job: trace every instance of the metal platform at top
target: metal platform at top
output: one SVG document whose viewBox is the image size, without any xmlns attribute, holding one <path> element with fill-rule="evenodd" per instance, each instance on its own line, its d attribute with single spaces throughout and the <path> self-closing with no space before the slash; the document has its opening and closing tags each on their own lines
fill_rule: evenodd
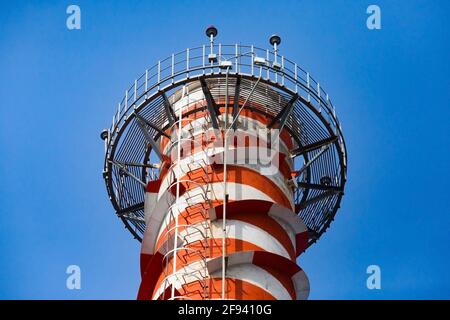
<svg viewBox="0 0 450 320">
<path fill-rule="evenodd" d="M 247 98 L 251 87 L 257 83 L 252 101 L 263 104 L 268 87 L 280 96 L 280 104 L 276 106 L 269 106 L 269 112 L 255 110 L 275 119 L 289 104 L 293 97 L 297 97 L 284 127 L 292 136 L 296 144 L 291 156 L 304 159 L 299 168 L 306 163 L 305 171 L 298 180 L 295 195 L 295 202 L 300 209 L 299 213 L 310 231 L 310 244 L 314 243 L 325 231 L 333 220 L 342 198 L 346 180 L 347 162 L 347 154 L 341 126 L 330 98 L 321 85 L 306 71 L 290 60 L 270 50 L 248 45 L 235 44 L 231 45 L 216 44 L 212 48 L 208 45 L 186 49 L 157 62 L 134 81 L 121 100 L 113 117 L 111 126 L 105 134 L 105 158 L 103 174 L 110 199 L 118 215 L 135 238 L 141 240 L 145 229 L 144 212 L 145 181 L 157 178 L 158 172 L 150 167 L 149 160 L 152 149 L 148 144 L 136 120 L 136 114 L 148 121 L 151 125 L 148 132 L 155 142 L 160 137 L 170 118 L 168 97 L 184 85 L 202 79 L 207 83 L 214 101 L 224 94 L 218 88 L 228 72 L 229 90 L 243 99 Z"/>
</svg>

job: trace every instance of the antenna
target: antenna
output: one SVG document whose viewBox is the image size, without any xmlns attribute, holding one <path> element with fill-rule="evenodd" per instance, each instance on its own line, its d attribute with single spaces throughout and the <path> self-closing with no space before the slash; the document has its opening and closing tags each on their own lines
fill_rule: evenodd
<svg viewBox="0 0 450 320">
<path fill-rule="evenodd" d="M 208 59 L 210 63 L 218 62 L 217 61 L 217 56 L 214 52 L 213 50 L 214 46 L 214 38 L 217 36 L 218 32 L 217 28 L 215 26 L 211 25 L 206 29 L 205 33 L 210 40 L 210 54 L 208 55 Z"/>
<path fill-rule="evenodd" d="M 276 70 L 281 69 L 281 65 L 279 64 L 277 60 L 278 52 L 278 46 L 279 46 L 281 42 L 281 38 L 276 34 L 274 34 L 270 37 L 269 42 L 273 47 L 274 53 L 274 60 L 272 65 Z"/>
</svg>

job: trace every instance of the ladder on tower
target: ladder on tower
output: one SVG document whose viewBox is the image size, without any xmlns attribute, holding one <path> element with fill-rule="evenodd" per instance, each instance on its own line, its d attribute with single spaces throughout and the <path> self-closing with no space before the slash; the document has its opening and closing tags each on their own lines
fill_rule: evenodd
<svg viewBox="0 0 450 320">
<path fill-rule="evenodd" d="M 181 183 L 185 189 L 181 196 L 179 190 L 173 203 L 169 203 L 169 218 L 166 222 L 166 252 L 163 259 L 164 282 L 163 299 L 164 299 L 168 285 L 173 285 L 177 282 L 184 284 L 184 294 L 180 296 L 171 295 L 170 299 L 185 299 L 196 294 L 200 295 L 202 299 L 209 299 L 207 261 L 209 254 L 209 239 L 213 236 L 208 215 L 208 210 L 211 206 L 210 178 L 212 169 L 205 159 L 207 155 L 206 148 L 201 144 L 201 150 L 194 153 L 195 157 L 200 154 L 203 158 L 192 162 L 187 161 L 183 166 L 181 158 L 169 167 L 170 181 L 169 190 L 175 187 L 180 188 Z M 186 142 L 195 142 L 195 129 L 189 121 L 190 127 L 188 131 L 189 137 L 180 139 Z M 176 260 L 183 260 L 183 267 L 176 271 L 169 263 L 171 257 L 173 265 Z M 200 293 L 198 289 L 190 291 L 193 283 L 200 283 Z M 200 131 L 205 132 L 208 128 L 209 123 L 204 123 Z M 188 258 L 198 257 L 195 263 L 189 263 Z M 168 151 L 181 141 L 175 139 Z M 179 223 L 182 215 L 186 223 Z M 179 177 L 187 177 L 182 179 Z"/>
</svg>

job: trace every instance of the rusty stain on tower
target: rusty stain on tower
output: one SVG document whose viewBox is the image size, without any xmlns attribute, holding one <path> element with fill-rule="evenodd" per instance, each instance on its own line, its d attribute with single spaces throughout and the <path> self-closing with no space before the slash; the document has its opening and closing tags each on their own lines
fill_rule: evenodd
<svg viewBox="0 0 450 320">
<path fill-rule="evenodd" d="M 307 299 L 310 288 L 308 278 L 295 260 L 324 233 L 334 218 L 342 197 L 346 178 L 346 150 L 341 128 L 331 100 L 320 84 L 298 65 L 278 53 L 281 37 L 274 35 L 270 38 L 271 50 L 244 45 L 230 45 L 216 44 L 217 29 L 212 26 L 205 31 L 211 43 L 174 54 L 151 67 L 127 89 L 114 115 L 112 126 L 100 134 L 105 143 L 104 176 L 109 196 L 118 216 L 135 238 L 141 241 L 141 283 L 137 299 Z"/>
</svg>

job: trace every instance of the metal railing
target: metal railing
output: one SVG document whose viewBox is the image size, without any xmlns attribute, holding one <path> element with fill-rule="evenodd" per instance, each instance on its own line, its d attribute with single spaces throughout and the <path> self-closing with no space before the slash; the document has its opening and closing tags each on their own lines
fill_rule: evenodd
<svg viewBox="0 0 450 320">
<path fill-rule="evenodd" d="M 346 179 L 347 154 L 340 124 L 329 96 L 320 84 L 295 63 L 281 55 L 277 55 L 277 64 L 274 64 L 275 58 L 273 51 L 245 45 L 219 45 L 212 47 L 218 59 L 209 60 L 210 45 L 187 49 L 172 55 L 149 68 L 129 87 L 119 105 L 105 140 L 105 167 L 103 172 L 110 198 L 125 224 L 135 237 L 141 240 L 145 226 L 143 220 L 143 201 L 144 187 L 131 176 L 127 179 L 120 180 L 120 172 L 125 169 L 112 164 L 112 161 L 125 164 L 139 162 L 144 156 L 144 162 L 150 159 L 150 155 L 142 155 L 142 141 L 145 139 L 137 134 L 134 118 L 137 112 L 162 130 L 173 132 L 177 125 L 178 120 L 168 128 L 168 121 L 166 105 L 177 90 L 202 77 L 226 77 L 226 73 L 240 77 L 241 98 L 257 83 L 262 84 L 261 90 L 268 86 L 281 97 L 297 94 L 303 99 L 292 111 L 292 120 L 289 124 L 292 130 L 292 135 L 297 137 L 304 146 L 337 135 L 336 150 L 330 148 L 324 154 L 322 162 L 317 162 L 310 166 L 312 181 L 318 182 L 323 175 L 339 179 L 342 189 Z M 327 228 L 339 205 L 342 194 L 332 196 L 334 203 L 327 205 L 328 198 L 321 198 L 320 190 L 307 189 L 298 189 L 295 198 L 296 203 L 312 203 L 308 200 L 320 201 L 310 204 L 302 210 L 301 218 L 320 235 Z M 192 120 L 181 132 L 180 141 L 174 141 L 175 136 L 169 135 L 169 146 L 165 146 L 163 153 L 170 154 L 171 148 L 190 139 L 188 137 L 196 134 L 192 127 Z M 153 172 L 141 172 L 146 163 L 141 163 L 137 166 L 127 167 L 136 179 L 147 174 L 152 181 L 157 175 L 157 169 Z M 323 216 L 323 208 L 334 206 L 331 217 L 327 223 L 320 222 Z M 142 201 L 142 206 L 136 214 L 142 218 L 137 220 L 135 215 L 125 215 L 126 208 L 133 208 Z M 265 110 L 265 114 L 275 114 L 280 111 L 281 104 L 270 110 Z M 224 94 L 213 86 L 211 90 L 212 95 L 219 98 Z M 257 103 L 264 105 L 264 98 L 261 93 L 253 98 Z M 307 153 L 309 157 L 314 157 L 317 149 Z M 327 169 L 324 161 L 335 164 Z M 206 114 L 207 121 L 205 125 L 211 122 Z M 190 118 L 183 117 L 183 121 Z"/>
<path fill-rule="evenodd" d="M 320 84 L 306 71 L 290 60 L 281 55 L 277 55 L 278 64 L 274 64 L 275 53 L 269 50 L 247 45 L 230 45 L 216 44 L 213 49 L 218 56 L 216 61 L 208 61 L 209 46 L 205 45 L 184 50 L 174 54 L 158 62 L 147 70 L 139 77 L 134 82 L 126 91 L 113 117 L 107 141 L 107 152 L 114 143 L 116 135 L 136 108 L 157 92 L 178 82 L 186 81 L 187 79 L 204 75 L 223 74 L 225 65 L 231 69 L 231 73 L 262 78 L 266 81 L 277 84 L 299 95 L 309 102 L 315 108 L 317 112 L 321 113 L 330 124 L 337 137 L 342 135 L 340 123 L 336 115 L 334 107 L 329 96 Z M 342 147 L 343 141 L 340 141 Z"/>
</svg>

